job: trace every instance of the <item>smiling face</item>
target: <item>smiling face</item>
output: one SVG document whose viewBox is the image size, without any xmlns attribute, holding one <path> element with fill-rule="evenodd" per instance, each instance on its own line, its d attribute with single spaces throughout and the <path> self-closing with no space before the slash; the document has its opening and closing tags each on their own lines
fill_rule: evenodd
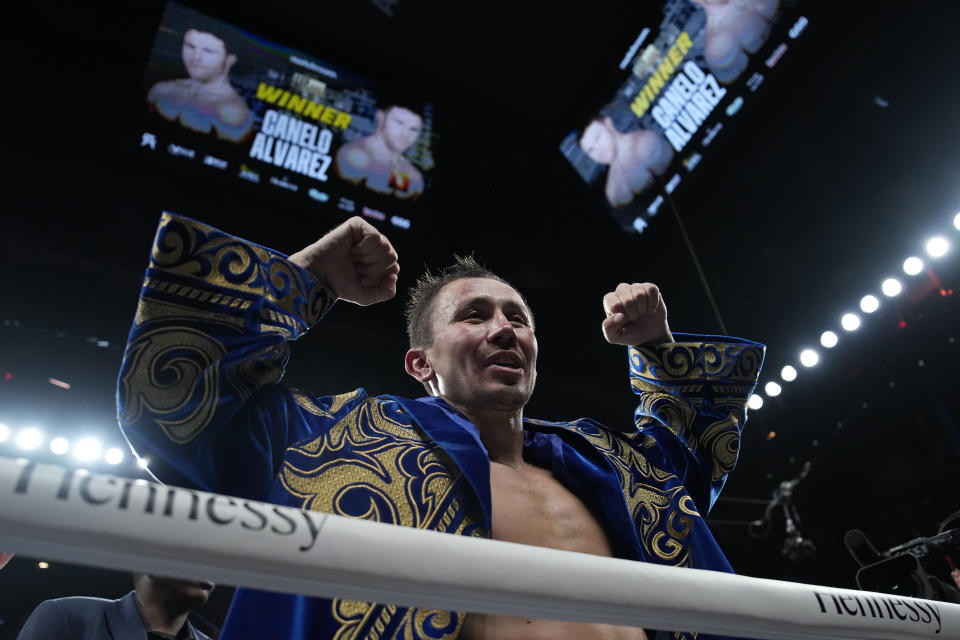
<svg viewBox="0 0 960 640">
<path fill-rule="evenodd" d="M 509 285 L 487 278 L 462 278 L 444 286 L 434 299 L 431 317 L 433 341 L 428 347 L 410 350 L 407 355 L 407 371 L 454 406 L 465 409 L 520 411 L 532 395 L 536 379 L 536 363 L 538 347 L 529 310 L 520 295 Z"/>
<path fill-rule="evenodd" d="M 182 50 L 182 58 L 190 78 L 204 82 L 208 82 L 226 73 L 235 58 L 232 54 L 228 54 L 223 40 L 210 33 L 190 29 L 185 33 Z"/>
</svg>

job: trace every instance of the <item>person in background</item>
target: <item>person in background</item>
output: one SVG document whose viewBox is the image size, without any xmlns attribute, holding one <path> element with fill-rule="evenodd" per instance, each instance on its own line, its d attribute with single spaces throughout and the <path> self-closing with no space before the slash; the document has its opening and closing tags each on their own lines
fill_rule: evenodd
<svg viewBox="0 0 960 640">
<path fill-rule="evenodd" d="M 33 611 L 18 636 L 18 640 L 210 640 L 210 637 L 196 629 L 187 619 L 190 612 L 206 603 L 214 588 L 213 582 L 182 580 L 139 573 L 133 575 L 135 590 L 116 600 L 78 596 L 61 598 L 44 601 Z"/>
<path fill-rule="evenodd" d="M 422 119 L 420 115 L 406 106 L 395 104 L 376 111 L 376 129 L 372 134 L 343 145 L 336 154 L 335 167 L 339 176 L 346 181 L 363 186 L 371 190 L 403 199 L 415 199 L 423 192 L 424 182 L 422 174 L 403 154 L 416 143 L 422 129 Z"/>
<path fill-rule="evenodd" d="M 636 195 L 649 187 L 657 175 L 661 175 L 666 169 L 673 157 L 673 148 L 657 131 L 640 129 L 624 133 L 617 130 L 609 116 L 594 118 L 583 130 L 578 142 L 585 154 L 597 163 L 608 167 L 605 194 L 610 206 L 621 207 L 630 203 Z"/>
<path fill-rule="evenodd" d="M 147 98 L 149 107 L 164 119 L 177 122 L 186 128 L 202 133 L 213 133 L 219 138 L 233 142 L 240 142 L 249 136 L 253 127 L 252 113 L 246 103 L 230 83 L 229 72 L 238 59 L 228 36 L 215 22 L 208 24 L 197 24 L 184 30 L 181 55 L 188 77 L 155 83 L 149 91 Z"/>
</svg>

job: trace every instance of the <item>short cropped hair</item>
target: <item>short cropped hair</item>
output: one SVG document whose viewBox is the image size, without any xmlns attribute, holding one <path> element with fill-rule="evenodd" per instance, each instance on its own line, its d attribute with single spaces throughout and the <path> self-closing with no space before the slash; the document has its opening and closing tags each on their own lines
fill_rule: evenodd
<svg viewBox="0 0 960 640">
<path fill-rule="evenodd" d="M 459 279 L 476 278 L 485 278 L 494 280 L 516 289 L 513 285 L 478 262 L 474 256 L 466 256 L 454 255 L 455 262 L 435 273 L 427 269 L 409 290 L 405 310 L 410 348 L 418 348 L 431 346 L 433 340 L 432 329 L 432 318 L 435 298 L 443 287 Z M 517 291 L 529 312 L 530 306 L 525 297 Z"/>
</svg>

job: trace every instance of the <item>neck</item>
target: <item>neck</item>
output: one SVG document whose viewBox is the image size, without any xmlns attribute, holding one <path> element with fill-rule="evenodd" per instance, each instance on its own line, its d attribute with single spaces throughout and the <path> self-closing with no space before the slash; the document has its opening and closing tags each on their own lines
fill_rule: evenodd
<svg viewBox="0 0 960 640">
<path fill-rule="evenodd" d="M 487 451 L 489 459 L 494 462 L 514 467 L 523 466 L 523 428 L 522 409 L 510 410 L 485 410 L 460 406 L 450 403 L 473 424 L 477 427 L 481 441 Z"/>
<path fill-rule="evenodd" d="M 144 597 L 137 591 L 135 595 L 141 612 L 148 625 L 150 631 L 155 631 L 165 633 L 169 635 L 176 636 L 186 623 L 188 612 L 174 612 L 165 607 L 163 603 Z"/>
<path fill-rule="evenodd" d="M 393 162 L 400 154 L 397 153 L 391 150 L 381 135 L 373 135 L 366 139 L 365 144 L 375 157 L 379 158 L 385 161 Z"/>
<path fill-rule="evenodd" d="M 226 87 L 232 88 L 226 74 L 220 74 L 208 80 L 203 80 L 195 78 L 188 78 L 189 81 L 195 88 L 200 89 L 202 88 L 207 90 L 218 89 L 222 89 Z"/>
<path fill-rule="evenodd" d="M 611 164 L 623 163 L 631 160 L 632 153 L 633 137 L 629 135 L 617 134 L 615 138 L 615 146 L 616 154 L 612 163 Z"/>
</svg>

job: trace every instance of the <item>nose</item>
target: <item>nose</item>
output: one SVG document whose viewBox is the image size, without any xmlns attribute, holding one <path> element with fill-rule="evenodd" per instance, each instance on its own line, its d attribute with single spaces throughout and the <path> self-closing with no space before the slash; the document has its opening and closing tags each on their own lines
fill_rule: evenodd
<svg viewBox="0 0 960 640">
<path fill-rule="evenodd" d="M 517 336 L 515 328 L 509 319 L 503 313 L 497 312 L 492 319 L 490 332 L 488 336 L 489 341 L 501 347 L 507 347 L 514 346 L 517 342 Z"/>
</svg>

